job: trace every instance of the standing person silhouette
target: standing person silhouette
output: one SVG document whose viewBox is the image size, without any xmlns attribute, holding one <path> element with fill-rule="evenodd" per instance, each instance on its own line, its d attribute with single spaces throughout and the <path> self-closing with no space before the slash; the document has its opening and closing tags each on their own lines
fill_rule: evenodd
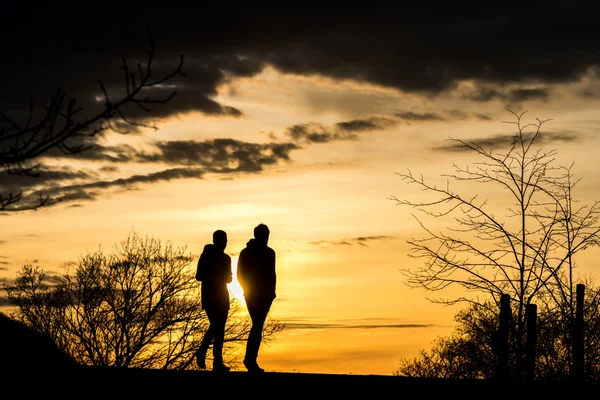
<svg viewBox="0 0 600 400">
<path fill-rule="evenodd" d="M 210 324 L 195 355 L 197 364 L 200 369 L 206 369 L 205 358 L 210 345 L 214 340 L 213 349 L 213 362 L 212 371 L 217 372 L 227 372 L 231 369 L 223 363 L 223 347 L 225 327 L 230 307 L 230 299 L 227 284 L 232 281 L 231 257 L 224 252 L 227 245 L 227 234 L 222 230 L 216 230 L 213 234 L 213 243 L 205 245 L 197 265 L 196 279 L 201 282 L 201 299 L 202 307 L 206 313 Z"/>
<path fill-rule="evenodd" d="M 261 223 L 254 228 L 254 238 L 249 240 L 246 247 L 241 251 L 238 259 L 237 278 L 243 290 L 246 304 L 252 323 L 251 329 L 247 341 L 245 356 L 243 362 L 249 372 L 264 372 L 264 369 L 260 368 L 257 362 L 258 354 L 262 338 L 262 334 L 265 321 L 276 295 L 276 255 L 274 250 L 267 245 L 270 232 L 268 226 Z"/>
</svg>

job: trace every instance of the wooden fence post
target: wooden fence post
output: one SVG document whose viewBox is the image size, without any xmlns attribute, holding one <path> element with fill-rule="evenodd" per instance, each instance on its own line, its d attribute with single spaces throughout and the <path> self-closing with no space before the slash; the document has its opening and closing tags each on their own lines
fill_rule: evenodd
<svg viewBox="0 0 600 400">
<path fill-rule="evenodd" d="M 573 330 L 572 369 L 573 377 L 576 380 L 584 380 L 584 323 L 583 316 L 584 296 L 585 286 L 582 284 L 577 284 L 576 289 L 576 309 L 575 320 Z"/>
<path fill-rule="evenodd" d="M 500 380 L 509 380 L 508 358 L 509 348 L 508 342 L 509 338 L 509 326 L 511 317 L 510 296 L 506 294 L 502 294 L 500 304 L 500 314 L 499 329 L 496 334 L 494 346 L 497 356 L 497 378 Z"/>
<path fill-rule="evenodd" d="M 526 380 L 535 380 L 536 349 L 537 343 L 537 306 L 534 304 L 527 304 L 526 309 L 527 339 L 526 337 Z"/>
</svg>

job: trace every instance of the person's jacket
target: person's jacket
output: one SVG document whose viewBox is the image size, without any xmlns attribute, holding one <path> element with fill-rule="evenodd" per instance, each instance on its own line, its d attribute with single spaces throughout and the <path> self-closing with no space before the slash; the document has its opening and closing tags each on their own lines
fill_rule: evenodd
<svg viewBox="0 0 600 400">
<path fill-rule="evenodd" d="M 237 279 L 244 292 L 245 298 L 272 300 L 276 298 L 276 258 L 275 251 L 266 244 L 258 242 L 255 238 L 249 240 L 247 246 L 240 252 L 237 269 Z"/>
<path fill-rule="evenodd" d="M 198 277 L 201 282 L 201 295 L 202 307 L 205 309 L 211 306 L 229 307 L 229 292 L 227 286 L 232 280 L 232 273 L 231 260 L 230 256 L 223 252 L 217 250 L 213 244 L 206 244 L 198 262 Z"/>
</svg>

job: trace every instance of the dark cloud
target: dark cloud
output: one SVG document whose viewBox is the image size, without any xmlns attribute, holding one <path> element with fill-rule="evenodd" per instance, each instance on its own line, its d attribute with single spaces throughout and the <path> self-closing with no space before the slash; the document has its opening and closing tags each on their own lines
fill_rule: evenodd
<svg viewBox="0 0 600 400">
<path fill-rule="evenodd" d="M 309 242 L 311 244 L 319 246 L 326 247 L 334 245 L 354 245 L 367 246 L 367 242 L 393 239 L 396 237 L 390 236 L 381 235 L 377 236 L 373 236 L 357 237 L 349 239 L 345 239 L 338 241 L 331 241 L 325 240 Z"/>
<path fill-rule="evenodd" d="M 502 148 L 507 149 L 513 144 L 516 137 L 515 134 L 501 134 L 488 137 L 465 139 L 463 141 L 480 147 L 486 150 Z M 545 144 L 578 141 L 580 138 L 577 134 L 569 132 L 547 132 L 545 131 L 540 134 L 536 140 L 537 144 Z M 454 141 L 448 141 L 447 144 L 433 148 L 436 150 L 456 152 L 466 151 L 470 151 L 468 148 Z M 526 133 L 523 135 L 526 140 L 531 138 L 532 133 Z"/>
<path fill-rule="evenodd" d="M 467 94 L 464 97 L 471 100 L 479 102 L 486 102 L 494 100 L 500 100 L 512 104 L 518 104 L 525 101 L 532 100 L 539 100 L 546 101 L 549 99 L 550 91 L 548 87 L 528 88 L 524 88 L 508 89 L 506 90 L 488 87 L 479 87 L 474 91 Z"/>
<path fill-rule="evenodd" d="M 381 236 L 373 236 L 361 237 L 353 238 L 352 240 L 360 245 L 365 246 L 367 246 L 366 243 L 367 242 L 392 239 L 395 237 L 391 236 L 385 236 L 379 235 Z"/>
<path fill-rule="evenodd" d="M 299 147 L 292 143 L 269 143 L 263 144 L 244 142 L 232 139 L 216 139 L 202 142 L 192 141 L 172 141 L 155 143 L 158 152 L 151 154 L 141 153 L 136 156 L 136 161 L 143 162 L 162 162 L 170 164 L 203 166 L 210 172 L 226 173 L 231 172 L 261 172 L 265 166 L 273 165 L 280 161 L 290 161 L 289 152 Z"/>
<path fill-rule="evenodd" d="M 291 138 L 293 142 L 306 144 L 327 143 L 334 141 L 353 140 L 359 140 L 357 133 L 381 130 L 392 127 L 398 124 L 398 121 L 390 117 L 376 116 L 372 116 L 367 118 L 340 122 L 331 127 L 326 127 L 322 124 L 314 122 L 294 125 L 286 129 L 285 135 Z"/>
<path fill-rule="evenodd" d="M 98 80 L 102 81 L 110 100 L 114 103 L 125 95 L 125 80 L 122 69 L 122 57 L 126 57 L 132 72 L 137 72 L 137 63 L 143 67 L 147 66 L 147 51 L 150 41 L 142 25 L 128 33 L 102 29 L 104 38 L 96 37 L 91 26 L 79 28 L 83 33 L 81 38 L 64 37 L 61 24 L 52 22 L 56 29 L 48 33 L 48 38 L 36 36 L 29 38 L 26 33 L 12 45 L 8 45 L 2 57 L 4 64 L 1 70 L 6 89 L 0 102 L 0 108 L 8 114 L 18 118 L 28 103 L 29 98 L 33 98 L 37 107 L 46 102 L 59 87 L 71 98 L 75 98 L 84 115 L 88 115 L 100 109 L 105 99 Z M 250 76 L 259 72 L 262 68 L 261 61 L 242 59 L 235 54 L 208 54 L 189 48 L 185 53 L 184 68 L 185 76 L 177 76 L 166 84 L 145 90 L 142 97 L 163 99 L 176 92 L 176 96 L 169 102 L 149 106 L 151 113 L 135 105 L 129 105 L 123 108 L 124 115 L 131 120 L 140 121 L 197 111 L 205 114 L 229 117 L 239 117 L 243 112 L 231 106 L 221 104 L 214 100 L 218 87 L 236 77 Z M 174 45 L 158 40 L 153 65 L 151 81 L 166 75 L 177 66 L 180 54 L 174 52 Z M 33 15 L 29 22 L 21 21 L 23 29 L 28 23 L 44 25 L 45 21 L 37 21 Z M 30 46 L 25 55 L 21 45 Z M 87 18 L 93 20 L 94 14 L 90 11 Z M 72 15 L 76 19 L 82 16 Z M 15 80 L 20 83 L 9 83 Z M 36 67 L 43 64 L 44 68 Z"/>
<path fill-rule="evenodd" d="M 241 118 L 245 111 L 218 101 L 219 88 L 239 77 L 252 77 L 270 65 L 284 72 L 366 82 L 430 97 L 455 89 L 463 81 L 474 82 L 476 90 L 465 96 L 477 102 L 496 100 L 512 103 L 530 100 L 550 100 L 553 83 L 571 83 L 600 65 L 600 30 L 595 28 L 598 5 L 594 2 L 550 2 L 541 7 L 536 4 L 506 4 L 496 9 L 472 6 L 464 13 L 448 5 L 434 8 L 416 3 L 397 5 L 388 2 L 369 8 L 345 5 L 342 13 L 336 7 L 297 7 L 243 3 L 232 7 L 228 3 L 167 8 L 154 6 L 112 8 L 105 4 L 77 6 L 67 2 L 37 3 L 33 13 L 29 3 L 12 2 L 4 7 L 0 33 L 4 39 L 0 57 L 0 111 L 21 121 L 27 114 L 30 98 L 34 101 L 34 120 L 43 114 L 43 107 L 59 87 L 82 108 L 81 116 L 89 115 L 103 106 L 100 79 L 113 102 L 125 94 L 123 57 L 132 72 L 146 65 L 150 29 L 156 41 L 151 80 L 170 73 L 184 55 L 183 75 L 146 91 L 141 95 L 159 99 L 177 93 L 169 103 L 152 105 L 150 112 L 134 106 L 123 109 L 127 117 L 142 122 L 193 112 L 226 118 Z M 200 178 L 206 173 L 258 172 L 281 160 L 289 160 L 289 153 L 302 145 L 359 139 L 358 133 L 391 127 L 399 118 L 408 121 L 430 121 L 448 119 L 445 114 L 412 111 L 389 117 L 372 117 L 342 122 L 329 127 L 314 123 L 298 124 L 285 131 L 291 142 L 260 144 L 224 139 L 202 142 L 164 142 L 155 144 L 155 152 L 142 152 L 127 146 L 107 147 L 89 139 L 90 150 L 75 158 L 116 163 L 160 163 L 175 167 L 161 171 L 116 179 L 103 176 L 120 171 L 104 166 L 92 171 L 78 171 L 45 166 L 39 179 L 2 175 L 0 194 L 24 188 L 37 194 L 42 189 L 59 194 L 63 200 L 94 199 L 106 188 L 131 190 L 138 184 L 185 178 Z M 507 139 L 501 136 L 483 140 L 485 146 L 505 143 Z M 484 114 L 469 113 L 460 118 L 488 119 Z M 570 140 L 567 136 L 546 137 L 551 141 Z M 116 127 L 137 130 L 122 121 Z M 46 157 L 66 157 L 51 150 Z"/>
<path fill-rule="evenodd" d="M 417 122 L 433 122 L 438 121 L 461 120 L 492 120 L 492 117 L 484 113 L 467 111 L 455 109 L 450 109 L 446 110 L 442 110 L 438 112 L 425 111 L 421 112 L 409 111 L 395 112 L 394 116 L 408 123 Z"/>
<path fill-rule="evenodd" d="M 100 196 L 105 194 L 111 190 L 138 190 L 138 184 L 148 184 L 179 179 L 194 178 L 199 179 L 205 174 L 205 170 L 193 168 L 174 168 L 146 174 L 138 174 L 124 178 L 120 178 L 106 181 L 95 181 L 88 183 L 45 188 L 32 193 L 30 197 L 34 200 L 40 196 L 49 196 L 53 199 L 51 203 L 63 203 L 87 200 L 95 200 Z"/>
<path fill-rule="evenodd" d="M 541 100 L 547 100 L 549 96 L 549 88 L 533 88 L 531 89 L 523 88 L 521 89 L 514 89 L 509 92 L 509 101 L 514 102 L 519 102 L 523 101 L 540 99 Z"/>
<path fill-rule="evenodd" d="M 347 140 L 354 140 L 359 139 L 357 135 L 351 131 L 343 130 L 338 130 L 327 128 L 319 123 L 307 123 L 303 124 L 298 124 L 288 128 L 285 133 L 288 136 L 295 142 L 302 143 L 327 143 L 332 141 Z"/>
<path fill-rule="evenodd" d="M 158 116 L 198 111 L 213 115 L 238 116 L 242 111 L 214 100 L 219 86 L 236 77 L 257 75 L 267 64 L 286 72 L 365 81 L 410 92 L 432 95 L 455 88 L 458 82 L 468 80 L 486 84 L 515 84 L 573 82 L 589 69 L 600 64 L 600 32 L 595 28 L 598 4 L 590 1 L 550 1 L 541 7 L 535 3 L 504 4 L 497 8 L 471 6 L 463 12 L 448 6 L 384 3 L 368 8 L 345 5 L 342 12 L 336 7 L 298 7 L 291 9 L 286 5 L 243 3 L 232 7 L 227 3 L 168 8 L 152 6 L 139 7 L 75 6 L 69 3 L 54 2 L 50 5 L 36 5 L 36 14 L 26 5 L 12 5 L 4 7 L 1 33 L 4 38 L 1 63 L 3 96 L 0 107 L 4 111 L 17 111 L 26 106 L 29 96 L 43 103 L 58 86 L 63 87 L 85 107 L 93 107 L 100 92 L 96 79 L 103 78 L 110 93 L 119 92 L 123 78 L 120 66 L 122 56 L 128 57 L 133 67 L 144 60 L 148 42 L 145 30 L 150 29 L 156 39 L 155 75 L 159 75 L 177 63 L 179 54 L 185 54 L 184 72 L 188 75 L 158 89 L 163 95 L 177 89 L 177 99 L 155 110 Z M 546 95 L 537 89 L 516 89 L 506 95 L 514 99 L 539 98 Z M 478 94 L 480 99 L 495 98 L 499 94 L 490 91 Z M 132 116 L 145 115 L 142 111 L 131 109 Z"/>
<path fill-rule="evenodd" d="M 263 170 L 265 166 L 272 165 L 280 161 L 290 161 L 289 153 L 293 150 L 298 149 L 298 145 L 291 143 L 268 143 L 262 144 L 246 142 L 233 139 L 214 139 L 203 141 L 157 141 L 149 144 L 155 149 L 151 151 L 137 149 L 128 145 L 113 146 L 93 145 L 87 150 L 79 154 L 71 155 L 55 152 L 49 154 L 46 158 L 66 158 L 91 161 L 105 161 L 113 163 L 162 163 L 172 165 L 203 167 L 208 171 L 221 173 L 234 172 L 258 172 Z M 116 167 L 105 166 L 103 172 L 116 172 Z"/>
<path fill-rule="evenodd" d="M 63 184 L 76 181 L 67 178 L 69 172 L 63 171 L 55 171 L 50 167 L 42 166 L 39 176 L 25 176 L 9 174 L 6 170 L 0 170 L 0 193 L 4 194 L 9 193 L 13 194 L 35 190 L 36 188 L 53 187 L 59 186 Z M 78 172 L 74 171 L 73 176 L 81 176 Z"/>
<path fill-rule="evenodd" d="M 399 118 L 410 121 L 442 121 L 445 119 L 437 114 L 428 112 L 426 113 L 404 112 L 400 112 L 395 114 Z"/>
<path fill-rule="evenodd" d="M 142 149 L 129 145 L 110 146 L 91 142 L 83 153 L 70 154 L 54 149 L 44 154 L 40 159 L 49 164 L 40 164 L 36 170 L 40 176 L 33 177 L 9 174 L 7 170 L 0 170 L 3 178 L 0 182 L 0 193 L 18 193 L 24 190 L 27 198 L 22 204 L 34 204 L 47 195 L 53 200 L 46 204 L 69 203 L 95 200 L 100 196 L 111 191 L 139 190 L 139 184 L 150 184 L 178 179 L 203 178 L 205 174 L 259 173 L 281 162 L 291 162 L 291 151 L 302 149 L 302 146 L 339 140 L 359 140 L 359 133 L 382 129 L 395 125 L 397 121 L 388 117 L 375 116 L 367 118 L 341 122 L 327 128 L 318 123 L 297 124 L 288 128 L 284 132 L 292 141 L 277 142 L 273 136 L 268 143 L 253 143 L 227 138 L 198 141 L 190 140 L 156 141 L 149 143 Z M 116 177 L 121 169 L 111 164 L 135 165 L 146 165 L 154 168 L 167 165 L 173 168 L 130 176 Z M 100 167 L 89 169 L 49 166 L 57 160 L 72 160 L 101 163 Z"/>
<path fill-rule="evenodd" d="M 139 151 L 130 146 L 103 146 L 96 144 L 87 151 L 70 157 L 76 159 L 91 161 L 101 161 L 113 163 L 132 163 L 156 166 L 161 164 L 174 165 L 175 167 L 145 174 L 139 174 L 107 180 L 94 173 L 62 167 L 56 170 L 46 166 L 41 166 L 39 178 L 10 175 L 4 172 L 6 177 L 0 185 L 0 192 L 16 193 L 21 190 L 32 190 L 27 196 L 28 201 L 35 203 L 40 196 L 51 196 L 53 204 L 97 199 L 101 195 L 112 190 L 138 190 L 140 184 L 150 184 L 178 179 L 202 179 L 206 173 L 226 174 L 237 173 L 257 173 L 281 161 L 290 161 L 290 152 L 300 147 L 293 143 L 272 143 L 258 144 L 229 139 L 217 139 L 205 141 L 161 141 L 153 143 L 154 152 Z M 61 153 L 52 153 L 47 158 L 68 156 Z"/>
<path fill-rule="evenodd" d="M 303 74 L 316 74 L 367 81 L 408 91 L 434 94 L 453 88 L 458 81 L 467 80 L 496 83 L 563 82 L 575 80 L 591 66 L 598 64 L 600 53 L 597 43 L 598 32 L 594 30 L 596 5 L 590 2 L 562 3 L 558 5 L 545 4 L 542 9 L 533 4 L 523 4 L 523 8 L 509 5 L 492 10 L 474 7 L 464 12 L 443 7 L 434 9 L 415 5 L 407 6 L 379 5 L 369 10 L 345 7 L 344 12 L 334 16 L 332 10 L 315 13 L 310 11 L 294 13 L 294 20 L 277 21 L 279 15 L 264 13 L 273 18 L 275 24 L 268 24 L 269 28 L 282 34 L 272 41 L 259 32 L 255 39 L 261 42 L 261 48 L 252 52 L 283 70 Z M 308 23 L 303 17 L 311 16 L 311 29 L 299 30 Z M 269 52 L 260 52 L 268 46 Z"/>
<path fill-rule="evenodd" d="M 340 122 L 336 124 L 338 128 L 345 131 L 354 132 L 369 131 L 385 129 L 397 125 L 398 121 L 385 117 L 377 117 L 376 116 L 363 119 L 357 119 L 345 122 Z"/>
<path fill-rule="evenodd" d="M 83 181 L 95 178 L 97 179 L 98 175 L 92 172 L 87 172 L 69 167 L 53 167 L 41 165 L 35 169 L 36 174 L 33 176 L 12 174 L 6 169 L 0 169 L 0 193 L 11 193 L 15 194 L 21 192 L 25 192 L 40 188 L 57 187 L 66 183 L 73 183 L 79 181 Z M 31 201 L 38 201 L 38 198 Z"/>
</svg>

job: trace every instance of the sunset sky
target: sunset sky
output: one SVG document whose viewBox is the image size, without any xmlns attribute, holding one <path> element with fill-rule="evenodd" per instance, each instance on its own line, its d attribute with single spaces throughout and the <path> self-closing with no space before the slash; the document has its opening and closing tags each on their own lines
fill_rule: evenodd
<svg viewBox="0 0 600 400">
<path fill-rule="evenodd" d="M 0 168 L 0 194 L 43 191 L 63 201 L 36 211 L 0 213 L 0 283 L 8 283 L 25 263 L 38 265 L 48 273 L 62 273 L 62 265 L 100 247 L 107 251 L 133 231 L 182 246 L 197 256 L 217 228 L 228 232 L 228 251 L 234 262 L 258 223 L 266 223 L 271 231 L 270 245 L 277 253 L 277 296 L 270 316 L 288 324 L 271 345 L 262 348 L 258 361 L 265 370 L 365 374 L 392 374 L 401 357 L 411 357 L 454 329 L 453 316 L 459 308 L 438 306 L 426 300 L 431 293 L 408 288 L 399 269 L 414 266 L 406 240 L 423 232 L 407 208 L 397 207 L 390 196 L 418 199 L 421 192 L 403 182 L 395 173 L 409 170 L 435 180 L 452 171 L 453 163 L 467 165 L 477 160 L 471 153 L 455 151 L 445 139 L 451 136 L 500 150 L 515 133 L 511 111 L 526 111 L 524 121 L 552 119 L 544 124 L 542 147 L 558 150 L 557 164 L 574 164 L 574 174 L 583 178 L 574 196 L 587 204 L 600 199 L 600 181 L 597 158 L 600 147 L 600 32 L 592 2 L 559 1 L 528 5 L 499 3 L 497 9 L 405 8 L 373 4 L 326 8 L 221 6 L 169 9 L 139 8 L 132 12 L 104 4 L 98 9 L 69 6 L 8 6 L 3 8 L 0 111 L 17 116 L 27 112 L 29 97 L 40 107 L 60 86 L 87 111 L 97 106 L 100 78 L 112 94 L 121 89 L 120 59 L 143 60 L 150 28 L 156 43 L 155 73 L 172 69 L 183 53 L 185 75 L 159 89 L 167 94 L 176 89 L 178 96 L 149 115 L 131 109 L 132 118 L 151 118 L 158 130 L 141 128 L 126 135 L 109 132 L 97 137 L 88 151 L 75 156 L 52 152 L 41 158 L 42 172 L 39 178 L 15 177 Z M 590 250 L 578 260 L 582 272 L 598 274 L 597 250 Z M 473 193 L 486 194 L 482 187 L 472 187 Z M 0 292 L 0 304 L 6 305 L 5 292 Z M 233 282 L 232 293 L 240 295 Z"/>
</svg>

